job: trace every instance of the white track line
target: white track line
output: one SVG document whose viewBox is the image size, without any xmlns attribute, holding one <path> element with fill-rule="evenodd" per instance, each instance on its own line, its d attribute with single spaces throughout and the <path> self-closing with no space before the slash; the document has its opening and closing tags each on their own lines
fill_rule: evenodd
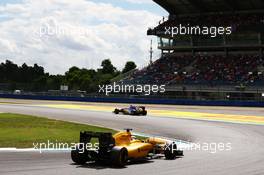
<svg viewBox="0 0 264 175">
<path fill-rule="evenodd" d="M 37 152 L 41 153 L 52 152 L 69 152 L 72 150 L 70 149 L 59 149 L 61 150 L 55 149 L 43 149 L 39 150 L 41 149 L 27 148 L 23 149 L 15 148 L 0 148 L 0 153 L 3 152 L 8 152 L 12 153 L 21 152 Z"/>
</svg>

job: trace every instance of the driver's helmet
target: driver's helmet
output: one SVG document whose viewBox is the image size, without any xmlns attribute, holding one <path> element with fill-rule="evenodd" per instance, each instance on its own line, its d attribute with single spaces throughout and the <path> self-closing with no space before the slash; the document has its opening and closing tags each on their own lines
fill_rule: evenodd
<svg viewBox="0 0 264 175">
<path fill-rule="evenodd" d="M 135 109 L 136 107 L 132 105 L 130 105 L 131 110 L 132 109 Z"/>
</svg>

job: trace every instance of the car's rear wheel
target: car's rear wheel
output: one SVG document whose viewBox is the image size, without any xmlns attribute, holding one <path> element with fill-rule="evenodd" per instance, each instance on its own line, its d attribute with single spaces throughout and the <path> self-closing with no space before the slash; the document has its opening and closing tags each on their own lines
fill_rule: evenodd
<svg viewBox="0 0 264 175">
<path fill-rule="evenodd" d="M 164 154 L 166 159 L 171 160 L 175 159 L 177 155 L 177 145 L 174 143 L 170 143 L 172 144 L 166 144 L 164 148 Z"/>
<path fill-rule="evenodd" d="M 128 152 L 126 148 L 124 147 L 122 148 L 118 147 L 114 147 L 111 151 L 111 157 L 112 163 L 114 166 L 123 167 L 126 165 L 128 158 Z"/>
<path fill-rule="evenodd" d="M 71 155 L 72 161 L 76 163 L 81 165 L 86 163 L 88 160 L 88 155 L 87 151 L 84 151 L 83 146 L 79 144 L 80 145 L 76 145 L 74 150 L 71 151 Z"/>
</svg>

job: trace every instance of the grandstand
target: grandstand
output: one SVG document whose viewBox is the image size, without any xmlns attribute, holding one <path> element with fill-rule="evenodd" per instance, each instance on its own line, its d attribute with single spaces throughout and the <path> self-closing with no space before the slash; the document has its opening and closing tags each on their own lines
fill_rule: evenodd
<svg viewBox="0 0 264 175">
<path fill-rule="evenodd" d="M 170 94 L 186 94 L 182 91 L 188 91 L 195 94 L 192 98 L 201 92 L 207 93 L 206 97 L 211 96 L 209 93 L 214 93 L 222 94 L 221 98 L 229 99 L 236 96 L 248 98 L 255 100 L 263 97 L 264 81 L 264 59 L 263 55 L 264 41 L 264 2 L 261 0 L 235 0 L 231 1 L 223 0 L 153 0 L 159 5 L 169 12 L 169 18 L 163 18 L 155 28 L 149 28 L 146 34 L 157 36 L 158 40 L 158 47 L 161 51 L 161 58 L 142 70 L 135 71 L 132 75 L 123 79 L 123 82 L 130 84 L 166 84 Z M 190 27 L 213 27 L 217 28 L 221 27 L 225 28 L 230 27 L 232 32 L 230 35 L 223 32 L 214 36 L 194 33 L 196 34 L 174 35 L 168 34 L 167 29 L 180 25 Z"/>
</svg>

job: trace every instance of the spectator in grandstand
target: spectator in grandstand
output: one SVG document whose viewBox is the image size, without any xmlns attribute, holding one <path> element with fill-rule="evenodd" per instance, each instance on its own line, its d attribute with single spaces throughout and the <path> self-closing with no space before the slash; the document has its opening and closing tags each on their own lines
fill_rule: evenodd
<svg viewBox="0 0 264 175">
<path fill-rule="evenodd" d="M 222 55 L 200 56 L 199 55 L 194 57 L 186 55 L 184 56 L 167 56 L 160 59 L 156 61 L 145 69 L 140 70 L 136 72 L 128 79 L 126 81 L 131 83 L 148 84 L 206 84 L 211 86 L 221 84 L 245 84 L 264 83 L 264 77 L 262 72 L 258 71 L 259 67 L 264 67 L 264 58 L 257 55 L 231 55 L 227 57 Z M 189 72 L 183 71 L 186 67 L 191 65 L 191 69 Z"/>
</svg>

